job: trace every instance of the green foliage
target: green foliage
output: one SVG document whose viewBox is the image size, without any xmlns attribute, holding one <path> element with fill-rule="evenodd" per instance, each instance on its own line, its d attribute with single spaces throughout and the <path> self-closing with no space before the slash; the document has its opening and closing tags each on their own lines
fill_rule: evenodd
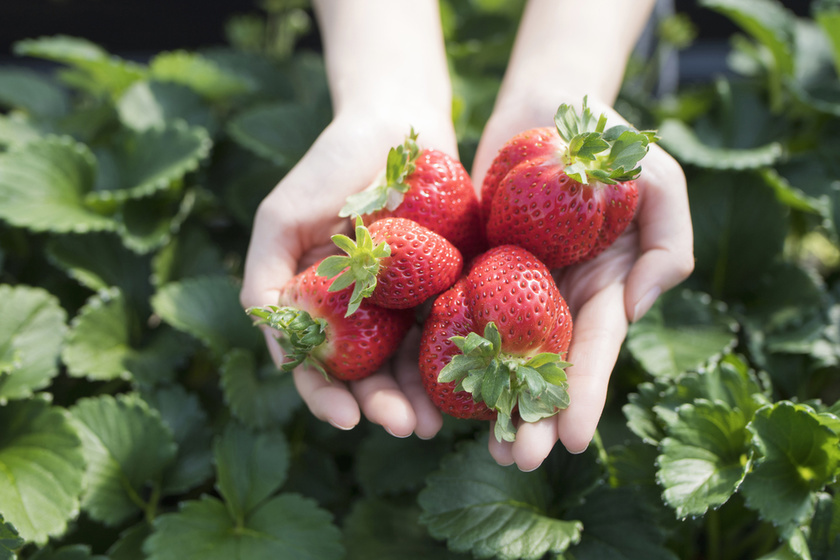
<svg viewBox="0 0 840 560">
<path fill-rule="evenodd" d="M 797 17 L 775 0 L 704 0 L 699 4 L 736 24 L 728 75 L 656 99 L 649 95 L 651 68 L 629 77 L 617 106 L 657 133 L 687 174 L 697 269 L 684 286 L 664 294 L 644 318 L 630 326 L 597 436 L 585 453 L 571 456 L 558 444 L 543 466 L 530 474 L 496 464 L 487 451 L 488 425 L 448 419 L 434 440 L 396 439 L 370 423 L 342 433 L 313 418 L 296 392 L 293 377 L 272 363 L 261 334 L 238 302 L 242 265 L 256 207 L 329 123 L 331 111 L 321 55 L 293 46 L 311 28 L 311 14 L 301 2 L 275 0 L 229 24 L 230 46 L 156 53 L 144 62 L 128 61 L 82 38 L 59 36 L 20 41 L 14 53 L 50 61 L 56 70 L 34 71 L 24 62 L 0 68 L 0 560 L 247 558 L 518 559 L 833 559 L 840 554 L 840 216 L 838 4 L 835 0 L 816 1 L 810 17 Z M 495 98 L 524 2 L 446 0 L 440 4 L 454 89 L 453 114 L 462 159 L 467 168 Z M 539 393 L 551 380 L 566 384 L 559 365 L 546 359 L 543 369 L 516 373 L 518 387 Z M 689 21 L 678 18 L 659 30 L 672 47 L 683 47 L 693 34 Z M 616 159 L 626 173 L 634 169 L 639 147 L 615 130 Z M 512 380 L 509 374 L 475 390 L 497 402 Z M 578 153 L 593 157 L 600 143 L 581 138 Z M 518 413 L 540 415 L 537 404 L 524 400 Z M 471 340 L 476 360 L 482 357 L 480 341 Z"/>
</svg>

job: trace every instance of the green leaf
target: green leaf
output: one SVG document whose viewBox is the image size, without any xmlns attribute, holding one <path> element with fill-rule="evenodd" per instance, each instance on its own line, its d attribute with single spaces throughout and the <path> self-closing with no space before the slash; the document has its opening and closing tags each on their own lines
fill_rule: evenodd
<svg viewBox="0 0 840 560">
<path fill-rule="evenodd" d="M 765 395 L 756 373 L 742 357 L 730 354 L 726 356 L 713 367 L 699 372 L 691 372 L 678 378 L 670 388 L 667 400 L 673 400 L 679 403 L 691 403 L 699 399 L 720 403 L 731 409 L 738 410 L 747 418 L 751 418 L 758 409 L 769 402 L 769 397 Z"/>
<path fill-rule="evenodd" d="M 131 310 L 143 310 L 148 306 L 147 301 L 153 291 L 149 280 L 151 273 L 149 259 L 128 250 L 117 235 L 109 233 L 94 233 L 82 235 L 65 235 L 53 237 L 47 245 L 47 256 L 50 261 L 82 285 L 94 291 L 103 291 L 116 287 L 130 303 Z"/>
<path fill-rule="evenodd" d="M 147 486 L 159 488 L 161 477 L 176 455 L 177 449 L 172 432 L 164 423 L 159 413 L 134 394 L 114 396 L 109 395 L 81 399 L 70 409 L 82 440 L 87 466 L 82 506 L 91 518 L 109 526 L 117 525 L 149 507 L 154 507 L 143 497 Z"/>
<path fill-rule="evenodd" d="M 302 404 L 302 402 L 291 375 L 281 374 L 273 363 L 268 363 L 258 367 L 253 353 L 242 349 L 234 349 L 224 356 L 221 367 L 221 386 L 225 401 L 234 417 L 250 427 L 257 429 L 274 428 L 285 424 Z"/>
<path fill-rule="evenodd" d="M 817 1 L 814 11 L 814 19 L 822 29 L 825 35 L 830 40 L 831 50 L 836 72 L 840 76 L 840 10 L 836 5 L 832 6 L 828 3 L 821 4 Z"/>
<path fill-rule="evenodd" d="M 14 401 L 0 407 L 0 426 L 5 427 L 0 434 L 0 514 L 7 524 L 12 524 L 22 539 L 42 544 L 50 537 L 58 537 L 65 533 L 68 521 L 75 517 L 79 510 L 79 496 L 82 491 L 85 462 L 79 437 L 71 425 L 64 410 L 50 406 L 46 399 L 37 397 L 24 401 Z M 9 536 L 4 523 L 0 528 L 0 537 L 16 542 L 17 538 Z M 0 550 L 6 544 L 0 539 Z"/>
<path fill-rule="evenodd" d="M 70 85 L 97 94 L 109 94 L 114 97 L 118 96 L 134 82 L 143 78 L 145 74 L 145 68 L 141 65 L 111 55 L 100 46 L 86 39 L 61 35 L 24 40 L 14 44 L 15 54 L 45 59 L 67 65 L 72 68 L 61 73 L 63 80 Z"/>
<path fill-rule="evenodd" d="M 71 376 L 86 377 L 91 380 L 132 379 L 140 383 L 152 383 L 173 378 L 176 369 L 193 349 L 188 338 L 181 334 L 168 328 L 162 328 L 145 340 L 137 340 L 131 328 L 136 319 L 128 308 L 126 299 L 118 289 L 111 289 L 92 296 L 80 310 L 78 315 L 73 319 L 62 353 L 62 358 Z"/>
<path fill-rule="evenodd" d="M 347 560 L 368 560 L 372 558 L 379 560 L 449 560 L 466 559 L 466 556 L 450 551 L 443 545 L 433 540 L 419 523 L 420 510 L 415 506 L 402 506 L 378 499 L 372 500 L 361 499 L 355 502 L 344 523 L 344 538 L 347 548 Z"/>
<path fill-rule="evenodd" d="M 152 307 L 162 320 L 176 328 L 193 336 L 202 342 L 215 354 L 221 356 L 228 350 L 234 348 L 242 348 L 256 350 L 262 348 L 264 341 L 245 313 L 238 300 L 239 288 L 232 279 L 225 277 L 197 277 L 163 285 L 152 298 Z"/>
<path fill-rule="evenodd" d="M 10 286 L 0 284 L 0 403 L 10 399 L 28 398 L 36 391 L 45 388 L 58 373 L 58 358 L 66 331 L 66 313 L 55 297 L 43 289 L 24 286 Z"/>
<path fill-rule="evenodd" d="M 213 134 L 219 126 L 209 107 L 199 95 L 187 87 L 179 84 L 144 80 L 133 84 L 120 98 L 117 104 L 117 110 L 122 123 L 135 130 L 146 130 L 152 128 L 162 128 L 173 121 L 182 120 L 192 127 L 200 127 Z"/>
<path fill-rule="evenodd" d="M 755 169 L 772 165 L 780 160 L 784 152 L 782 145 L 778 142 L 771 142 L 764 145 L 752 148 L 736 148 L 715 146 L 704 143 L 690 127 L 684 123 L 675 119 L 667 119 L 660 125 L 661 145 L 682 163 L 694 165 L 703 168 L 717 170 L 736 170 Z"/>
<path fill-rule="evenodd" d="M 566 515 L 567 518 L 579 520 L 583 527 L 582 537 L 579 544 L 570 548 L 568 557 L 578 560 L 602 560 L 608 558 L 612 560 L 676 560 L 677 556 L 665 546 L 665 532 L 651 520 L 650 506 L 638 490 L 631 488 L 611 488 L 603 486 L 588 494 L 582 504 L 569 510 Z"/>
<path fill-rule="evenodd" d="M 202 407 L 197 396 L 188 392 L 182 385 L 170 385 L 157 389 L 144 398 L 147 402 L 158 411 L 162 419 L 171 431 L 177 446 L 177 452 L 173 461 L 166 469 L 163 474 L 161 490 L 164 495 L 181 494 L 205 482 L 213 475 L 212 452 L 212 432 L 207 414 Z"/>
<path fill-rule="evenodd" d="M 149 524 L 143 521 L 132 526 L 122 532 L 117 541 L 113 543 L 107 551 L 108 558 L 111 560 L 146 560 L 142 548 L 146 538 L 151 534 L 151 528 Z"/>
<path fill-rule="evenodd" d="M 756 175 L 749 173 L 725 173 L 715 172 L 696 175 L 689 185 L 689 200 L 695 239 L 696 266 L 693 280 L 703 283 L 704 289 L 714 297 L 726 301 L 749 294 L 755 289 L 757 279 L 771 268 L 775 259 L 781 256 L 788 230 L 788 212 L 768 186 Z"/>
<path fill-rule="evenodd" d="M 665 390 L 664 383 L 659 381 L 655 383 L 645 382 L 638 385 L 635 392 L 629 394 L 627 403 L 621 408 L 626 419 L 628 428 L 646 444 L 657 445 L 665 436 L 664 429 L 656 415 L 655 408 L 658 402 L 662 397 Z"/>
<path fill-rule="evenodd" d="M 167 283 L 198 276 L 204 276 L 223 275 L 227 272 L 220 248 L 214 244 L 206 230 L 199 227 L 190 227 L 180 230 L 178 234 L 156 253 L 152 260 L 152 283 L 156 286 L 161 286 Z"/>
<path fill-rule="evenodd" d="M 69 106 L 69 100 L 66 92 L 51 80 L 39 72 L 21 67 L 6 66 L 0 69 L 0 105 L 16 109 L 21 109 L 32 115 L 50 118 L 60 117 L 67 113 Z"/>
<path fill-rule="evenodd" d="M 195 189 L 189 188 L 182 196 L 178 190 L 161 190 L 145 198 L 125 200 L 121 205 L 117 231 L 126 247 L 137 253 L 143 254 L 152 252 L 166 245 L 178 232 L 181 226 L 190 215 L 196 203 L 197 194 Z"/>
<path fill-rule="evenodd" d="M 664 489 L 663 498 L 675 511 L 678 517 L 701 516 L 710 508 L 715 509 L 726 503 L 736 491 L 751 466 L 750 435 L 746 427 L 751 418 L 741 411 L 732 409 L 725 405 L 696 399 L 693 404 L 682 405 L 677 411 L 680 420 L 666 427 L 668 436 L 661 443 L 662 453 L 658 459 L 658 480 Z"/>
<path fill-rule="evenodd" d="M 107 146 L 96 151 L 99 169 L 94 187 L 95 191 L 86 198 L 92 203 L 102 204 L 111 201 L 122 201 L 133 198 L 142 198 L 171 187 L 175 181 L 180 181 L 190 172 L 195 171 L 201 162 L 209 156 L 211 141 L 205 129 L 197 127 L 191 127 L 180 121 L 174 121 L 164 126 L 135 131 L 127 130 L 113 138 Z"/>
<path fill-rule="evenodd" d="M 281 431 L 255 432 L 236 423 L 229 423 L 214 444 L 214 454 L 217 473 L 217 487 L 233 517 L 240 524 L 244 523 L 247 517 L 279 490 L 286 480 L 289 467 L 290 451 L 285 437 Z"/>
<path fill-rule="evenodd" d="M 290 167 L 302 157 L 328 123 L 327 117 L 316 107 L 310 105 L 285 102 L 256 107 L 242 112 L 228 122 L 228 132 L 235 141 L 244 147 L 280 166 Z"/>
<path fill-rule="evenodd" d="M 149 62 L 149 72 L 151 77 L 162 82 L 172 82 L 186 86 L 205 98 L 212 101 L 221 101 L 247 92 L 251 86 L 245 79 L 224 69 L 214 62 L 198 53 L 179 50 L 170 52 L 159 53 Z"/>
<path fill-rule="evenodd" d="M 457 552 L 470 552 L 479 557 L 496 557 L 504 560 L 541 558 L 547 553 L 562 554 L 571 544 L 579 542 L 582 528 L 579 522 L 556 519 L 547 514 L 550 489 L 539 473 L 524 473 L 516 469 L 499 466 L 488 453 L 485 443 L 471 442 L 461 447 L 458 452 L 443 459 L 440 469 L 428 477 L 427 486 L 420 494 L 418 499 L 423 512 L 420 522 L 426 525 L 434 538 L 446 540 L 450 549 Z"/>
<path fill-rule="evenodd" d="M 738 25 L 768 49 L 772 54 L 776 66 L 781 73 L 788 75 L 792 73 L 794 67 L 792 38 L 794 17 L 780 2 L 772 0 L 701 0 L 700 4 L 704 7 L 720 12 Z"/>
<path fill-rule="evenodd" d="M 813 410 L 805 406 L 782 401 L 758 411 L 750 426 L 759 457 L 753 470 L 744 480 L 741 489 L 748 506 L 758 511 L 764 519 L 781 526 L 802 522 L 813 514 L 815 503 L 816 493 L 835 477 L 840 460 L 840 436 L 821 423 Z"/>
<path fill-rule="evenodd" d="M 33 141 L 40 139 L 43 135 L 42 131 L 36 126 L 22 115 L 18 113 L 13 113 L 6 115 L 0 115 L 0 147 L 16 148 Z"/>
<path fill-rule="evenodd" d="M 416 491 L 422 487 L 427 475 L 438 468 L 442 456 L 449 448 L 449 443 L 439 438 L 428 441 L 412 438 L 403 439 L 394 437 L 383 430 L 375 430 L 360 443 L 356 456 L 355 469 L 357 480 L 365 495 L 381 497 Z M 395 461 L 394 457 L 400 457 L 400 461 Z"/>
<path fill-rule="evenodd" d="M 67 137 L 48 137 L 27 143 L 0 155 L 0 218 L 13 225 L 34 231 L 73 232 L 79 233 L 115 229 L 116 223 L 112 217 L 98 213 L 86 204 L 86 197 L 93 187 L 97 164 L 89 149 Z"/>
<path fill-rule="evenodd" d="M 205 560 L 249 560 L 259 558 L 294 558 L 298 560 L 340 560 L 344 554 L 340 531 L 331 523 L 331 515 L 317 506 L 313 501 L 296 495 L 287 494 L 271 499 L 255 510 L 242 525 L 237 525 L 230 517 L 223 503 L 216 499 L 204 496 L 200 501 L 185 501 L 178 512 L 161 515 L 155 521 L 153 534 L 144 542 L 144 550 L 150 560 L 182 560 L 186 558 L 201 558 Z"/>
<path fill-rule="evenodd" d="M 54 549 L 51 545 L 41 548 L 33 555 L 30 557 L 30 560 L 111 560 L 104 556 L 92 554 L 90 545 L 85 544 L 72 544 L 59 547 Z"/>
<path fill-rule="evenodd" d="M 726 307 L 722 303 L 713 301 L 708 295 L 684 290 L 665 293 L 644 317 L 631 325 L 628 332 L 627 347 L 631 353 L 651 375 L 659 377 L 674 377 L 686 371 L 697 369 L 719 358 L 734 346 L 737 341 L 738 323 L 727 315 Z"/>
<path fill-rule="evenodd" d="M 3 521 L 2 515 L 0 515 L 0 560 L 15 560 L 15 550 L 21 548 L 25 543 L 24 539 L 20 537 L 16 529 L 10 524 Z"/>
</svg>

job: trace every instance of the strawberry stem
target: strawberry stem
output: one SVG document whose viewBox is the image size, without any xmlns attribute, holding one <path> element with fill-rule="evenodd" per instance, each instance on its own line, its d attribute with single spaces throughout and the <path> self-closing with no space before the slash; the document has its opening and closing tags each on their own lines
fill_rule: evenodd
<svg viewBox="0 0 840 560">
<path fill-rule="evenodd" d="M 389 151 L 386 162 L 385 176 L 382 182 L 376 183 L 367 189 L 348 197 L 344 206 L 339 213 L 339 217 L 362 216 L 386 208 L 392 211 L 400 205 L 404 194 L 411 188 L 406 182 L 407 178 L 415 172 L 415 162 L 420 153 L 420 148 L 416 142 L 418 135 L 412 127 L 410 132 L 403 144 L 393 147 Z"/>
<path fill-rule="evenodd" d="M 525 422 L 533 422 L 553 415 L 569 406 L 565 368 L 571 364 L 564 362 L 558 353 L 543 353 L 530 357 L 511 356 L 501 352 L 502 340 L 495 323 L 491 322 L 486 325 L 483 336 L 473 332 L 464 337 L 458 336 L 450 338 L 461 351 L 441 370 L 438 381 L 442 383 L 457 382 L 456 390 L 470 392 L 475 402 L 484 402 L 488 408 L 498 411 L 494 435 L 498 441 L 514 441 L 516 431 L 512 421 L 513 410 L 517 408 L 520 416 Z"/>
<path fill-rule="evenodd" d="M 355 241 L 344 235 L 339 234 L 332 236 L 333 242 L 347 255 L 335 255 L 325 258 L 316 269 L 316 274 L 335 279 L 329 287 L 329 291 L 333 292 L 345 289 L 352 285 L 354 286 L 348 305 L 346 316 L 352 315 L 359 307 L 363 300 L 371 295 L 377 286 L 377 277 L 381 268 L 381 260 L 391 254 L 390 246 L 384 242 L 375 245 L 369 230 L 364 225 L 361 218 L 356 216 Z"/>
<path fill-rule="evenodd" d="M 619 125 L 606 129 L 607 118 L 606 114 L 602 114 L 596 119 L 587 104 L 585 96 L 580 115 L 571 105 L 563 104 L 559 107 L 555 115 L 555 125 L 560 136 L 567 144 L 563 159 L 566 175 L 583 184 L 594 182 L 613 184 L 635 179 L 641 171 L 639 164 L 648 151 L 649 145 L 657 140 L 655 131 L 640 131 L 625 125 Z"/>
<path fill-rule="evenodd" d="M 320 318 L 312 317 L 308 312 L 287 306 L 250 307 L 245 312 L 257 318 L 256 325 L 267 325 L 278 332 L 276 338 L 288 360 L 280 365 L 280 369 L 285 372 L 291 371 L 300 364 L 305 363 L 319 370 L 326 376 L 326 372 L 321 364 L 311 356 L 313 351 L 327 340 L 326 332 L 327 322 Z"/>
</svg>

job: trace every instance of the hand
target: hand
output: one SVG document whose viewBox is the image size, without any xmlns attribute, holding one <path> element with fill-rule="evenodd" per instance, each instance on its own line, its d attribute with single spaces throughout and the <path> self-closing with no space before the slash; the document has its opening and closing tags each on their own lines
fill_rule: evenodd
<svg viewBox="0 0 840 560">
<path fill-rule="evenodd" d="M 337 216 L 348 195 L 360 191 L 372 182 L 384 167 L 389 148 L 402 142 L 413 125 L 420 134 L 419 143 L 457 153 L 454 131 L 447 115 L 437 121 L 419 112 L 408 115 L 387 114 L 378 121 L 374 112 L 342 113 L 327 127 L 303 158 L 264 200 L 256 213 L 252 238 L 246 259 L 241 301 L 245 307 L 275 304 L 278 298 L 278 289 L 295 274 L 336 249 L 330 238 L 336 233 L 352 234 L 351 221 Z M 350 429 L 359 423 L 361 413 L 396 436 L 405 437 L 413 433 L 423 438 L 430 438 L 439 430 L 442 420 L 423 389 L 416 360 L 417 334 L 413 333 L 406 341 L 405 348 L 394 361 L 394 368 L 386 367 L 367 379 L 354 382 L 327 381 L 320 372 L 306 367 L 297 367 L 293 374 L 297 389 L 314 416 L 342 429 Z M 275 364 L 284 361 L 281 349 L 267 326 L 263 331 Z"/>
<path fill-rule="evenodd" d="M 573 336 L 567 359 L 573 365 L 567 369 L 571 405 L 556 416 L 532 424 L 522 423 L 518 429 L 515 443 L 498 442 L 491 435 L 489 445 L 492 456 L 502 465 L 516 464 L 521 470 L 528 471 L 538 468 L 559 439 L 571 454 L 584 451 L 593 437 L 604 406 L 610 376 L 630 322 L 637 320 L 651 307 L 660 294 L 684 280 L 693 270 L 693 237 L 684 174 L 676 161 L 657 145 L 653 145 L 642 163 L 642 173 L 638 180 L 640 199 L 634 221 L 613 246 L 592 260 L 555 271 L 555 278 L 572 311 L 574 324 Z M 495 154 L 507 139 L 519 132 L 539 126 L 550 126 L 555 109 L 564 101 L 580 106 L 581 99 L 549 99 L 547 95 L 544 99 L 519 100 L 499 103 L 485 130 L 477 151 L 473 176 L 478 189 Z M 607 113 L 612 124 L 624 121 L 611 108 L 590 98 L 589 102 L 594 114 Z M 523 113 L 522 108 L 529 108 L 530 113 Z"/>
</svg>

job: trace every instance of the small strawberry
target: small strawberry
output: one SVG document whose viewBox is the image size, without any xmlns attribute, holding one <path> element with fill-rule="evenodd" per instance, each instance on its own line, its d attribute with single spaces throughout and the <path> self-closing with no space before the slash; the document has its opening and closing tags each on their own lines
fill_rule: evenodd
<svg viewBox="0 0 840 560">
<path fill-rule="evenodd" d="M 528 251 L 514 245 L 501 245 L 477 257 L 466 276 L 436 300 L 429 318 L 424 325 L 420 356 L 420 366 L 426 388 L 435 403 L 476 401 L 472 408 L 464 409 L 472 415 L 483 411 L 482 405 L 496 415 L 495 436 L 500 440 L 512 441 L 516 437 L 512 419 L 515 410 L 523 421 L 532 422 L 555 414 L 569 403 L 565 370 L 568 364 L 561 359 L 568 349 L 572 334 L 572 322 L 569 310 L 547 267 Z M 447 346 L 443 339 L 448 336 L 452 344 Z M 449 393 L 440 394 L 444 387 Z M 437 373 L 437 379 L 428 379 Z"/>
<path fill-rule="evenodd" d="M 384 217 L 400 217 L 410 219 L 444 237 L 456 246 L 467 259 L 486 248 L 478 198 L 468 173 L 459 161 L 441 151 L 433 149 L 420 149 L 416 141 L 418 136 L 413 129 L 402 145 L 391 148 L 388 154 L 384 176 L 363 191 L 349 197 L 346 204 L 339 213 L 341 217 L 362 216 L 366 226 Z"/>
<path fill-rule="evenodd" d="M 511 243 L 526 248 L 551 268 L 562 267 L 593 258 L 610 246 L 626 228 L 633 218 L 638 202 L 638 189 L 635 181 L 640 171 L 639 163 L 656 137 L 652 131 L 641 132 L 626 126 L 616 126 L 606 130 L 606 116 L 594 117 L 584 100 L 581 116 L 569 105 L 561 105 L 555 116 L 555 129 L 547 128 L 534 129 L 517 135 L 499 152 L 482 186 L 482 203 L 486 216 L 486 232 L 490 246 Z"/>
<path fill-rule="evenodd" d="M 355 231 L 356 241 L 340 234 L 332 237 L 333 242 L 347 254 L 326 257 L 317 268 L 317 273 L 328 278 L 335 278 L 329 289 L 333 292 L 355 286 L 349 301 L 347 313 L 353 314 L 366 297 L 373 304 L 392 309 L 406 309 L 415 307 L 451 286 L 462 272 L 463 259 L 457 248 L 442 236 L 408 219 L 402 218 L 384 218 L 373 223 L 367 228 L 358 217 Z"/>
<path fill-rule="evenodd" d="M 302 363 L 312 366 L 325 374 L 341 380 L 356 380 L 364 378 L 377 371 L 396 350 L 415 320 L 411 311 L 386 309 L 362 301 L 355 313 L 347 317 L 347 310 L 351 295 L 351 289 L 329 292 L 329 280 L 316 274 L 317 263 L 300 273 L 281 288 L 277 306 L 250 308 L 247 312 L 259 319 L 258 323 L 267 325 L 278 331 L 277 338 L 289 361 L 281 365 L 282 371 L 290 371 Z"/>
</svg>

